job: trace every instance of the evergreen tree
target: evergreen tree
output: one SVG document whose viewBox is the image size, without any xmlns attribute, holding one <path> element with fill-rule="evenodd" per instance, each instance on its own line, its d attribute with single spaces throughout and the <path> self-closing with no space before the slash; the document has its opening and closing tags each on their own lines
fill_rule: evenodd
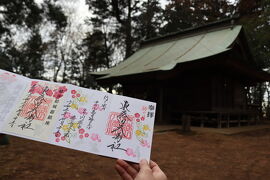
<svg viewBox="0 0 270 180">
<path fill-rule="evenodd" d="M 142 6 L 140 14 L 137 19 L 136 25 L 135 27 L 138 35 L 138 39 L 135 39 L 139 42 L 143 39 L 148 39 L 153 38 L 159 35 L 162 23 L 163 16 L 162 11 L 163 11 L 160 4 L 158 0 L 148 0 L 144 2 L 143 2 L 141 6 Z"/>
<path fill-rule="evenodd" d="M 205 24 L 210 22 L 219 20 L 230 16 L 235 8 L 226 1 L 206 0 L 195 0 L 197 1 L 189 0 L 170 0 L 164 11 L 164 20 L 166 23 L 163 29 L 163 35 L 169 32 L 173 32 Z"/>
<path fill-rule="evenodd" d="M 40 23 L 42 19 L 41 15 L 42 11 L 33 1 L 29 0 L 22 1 L 20 0 L 12 0 L 14 1 L 6 0 L 2 0 L 0 3 L 1 10 L 0 11 L 0 53 L 1 68 L 8 70 L 14 70 L 12 66 L 14 63 L 14 59 L 13 55 L 17 55 L 17 59 L 22 56 L 19 51 L 14 47 L 14 42 L 10 39 L 13 33 L 11 30 L 14 26 L 19 27 L 31 28 L 35 28 L 36 24 Z"/>
<path fill-rule="evenodd" d="M 113 51 L 112 47 L 108 42 L 106 34 L 99 30 L 94 30 L 94 32 L 92 33 L 88 33 L 87 37 L 83 40 L 84 54 L 84 58 L 80 61 L 81 63 L 81 68 L 82 68 L 79 79 L 80 85 L 86 87 L 93 87 L 97 85 L 93 82 L 93 78 L 90 74 L 90 72 L 92 72 L 102 68 L 109 68 L 111 63 L 110 61 Z"/>
<path fill-rule="evenodd" d="M 45 72 L 44 63 L 44 54 L 47 47 L 46 43 L 43 42 L 40 32 L 42 25 L 48 21 L 49 21 L 57 27 L 61 27 L 65 26 L 65 17 L 63 13 L 59 7 L 52 1 L 47 0 L 40 6 L 32 0 L 4 0 L 0 2 L 1 9 L 0 12 L 1 17 L 0 20 L 0 37 L 1 41 L 0 52 L 0 58 L 5 61 L 5 69 L 13 70 L 14 71 L 33 78 L 44 78 L 43 73 Z M 22 44 L 19 39 L 14 39 L 14 35 L 20 32 L 20 36 L 15 37 L 28 37 Z"/>
<path fill-rule="evenodd" d="M 134 37 L 136 33 L 134 27 L 136 19 L 140 10 L 140 5 L 139 7 L 140 0 L 125 0 L 127 1 L 119 0 L 86 0 L 89 5 L 90 9 L 93 13 L 95 17 L 91 19 L 95 26 L 100 26 L 106 24 L 110 26 L 112 32 L 116 33 L 112 36 L 116 39 L 114 41 L 117 47 L 124 47 L 125 58 L 129 57 L 134 51 L 134 49 L 137 45 Z"/>
<path fill-rule="evenodd" d="M 244 26 L 247 34 L 249 45 L 251 48 L 252 53 L 255 58 L 256 61 L 260 68 L 263 68 L 270 69 L 270 22 L 269 24 L 270 16 L 270 0 L 263 0 L 259 1 L 250 0 L 246 1 L 240 1 L 238 5 L 239 7 L 239 12 L 241 16 L 241 20 L 240 21 Z"/>
<path fill-rule="evenodd" d="M 253 0 L 249 0 L 243 1 L 238 1 L 237 8 L 238 6 L 238 13 L 240 13 L 240 23 L 244 25 L 245 33 L 246 31 L 247 38 L 253 57 L 257 64 L 258 68 L 267 70 L 269 73 L 270 67 L 270 22 L 270 0 L 263 0 L 259 1 Z M 269 81 L 265 83 L 260 83 L 253 87 L 250 87 L 250 96 L 253 101 L 258 104 L 263 106 L 263 109 L 261 109 L 265 114 L 268 120 L 270 116 L 270 86 Z"/>
<path fill-rule="evenodd" d="M 33 78 L 42 79 L 43 77 L 44 69 L 44 65 L 42 60 L 43 50 L 43 45 L 41 37 L 38 31 L 35 31 L 31 36 L 29 40 L 24 44 L 22 48 L 16 50 L 15 48 L 10 50 L 9 55 L 11 55 L 12 56 L 11 61 L 12 59 L 13 68 L 16 72 L 29 77 Z"/>
</svg>

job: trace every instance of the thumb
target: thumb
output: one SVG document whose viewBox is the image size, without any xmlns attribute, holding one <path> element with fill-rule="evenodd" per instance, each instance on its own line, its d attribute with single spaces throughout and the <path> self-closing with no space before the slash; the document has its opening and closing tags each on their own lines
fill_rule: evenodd
<svg viewBox="0 0 270 180">
<path fill-rule="evenodd" d="M 142 171 L 151 171 L 151 169 L 146 159 L 142 159 L 139 164 L 141 172 Z"/>
<path fill-rule="evenodd" d="M 153 172 L 158 172 L 162 171 L 156 162 L 155 162 L 151 160 L 149 164 L 151 169 L 152 169 Z"/>
</svg>

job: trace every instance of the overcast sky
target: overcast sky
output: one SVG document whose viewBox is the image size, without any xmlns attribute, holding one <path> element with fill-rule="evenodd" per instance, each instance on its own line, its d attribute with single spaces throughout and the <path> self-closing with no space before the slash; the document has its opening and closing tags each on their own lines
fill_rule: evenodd
<svg viewBox="0 0 270 180">
<path fill-rule="evenodd" d="M 76 15 L 76 19 L 74 19 L 76 23 L 83 23 L 83 22 L 87 17 L 91 16 L 91 13 L 89 11 L 88 5 L 86 5 L 85 0 L 59 0 L 60 5 L 61 4 L 68 9 L 73 11 L 74 15 L 75 17 Z M 167 0 L 160 0 L 161 6 L 164 8 L 167 3 Z M 43 0 L 35 0 L 35 2 L 39 4 L 43 2 Z M 233 3 L 237 0 L 228 0 L 232 3 Z M 70 14 L 69 12 L 68 14 Z"/>
</svg>

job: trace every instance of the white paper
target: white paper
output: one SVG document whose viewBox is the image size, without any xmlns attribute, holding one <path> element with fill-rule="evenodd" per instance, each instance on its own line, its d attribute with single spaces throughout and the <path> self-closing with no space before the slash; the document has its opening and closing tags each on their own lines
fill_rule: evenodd
<svg viewBox="0 0 270 180">
<path fill-rule="evenodd" d="M 30 80 L 27 78 L 10 72 L 6 71 L 0 69 L 0 133 L 4 122 L 4 120 L 12 108 L 14 106 L 26 87 L 26 86 Z"/>
<path fill-rule="evenodd" d="M 12 110 L 8 113 L 4 112 L 5 116 L 3 132 L 21 137 L 48 143 L 69 148 L 105 156 L 124 159 L 129 161 L 136 162 L 143 158 L 150 159 L 155 111 L 156 104 L 151 102 L 141 100 L 94 90 L 79 87 L 71 85 L 35 80 L 23 80 L 21 86 L 25 87 L 15 101 L 11 101 Z M 14 93 L 16 87 L 10 87 Z M 2 102 L 4 98 L 0 96 Z"/>
</svg>

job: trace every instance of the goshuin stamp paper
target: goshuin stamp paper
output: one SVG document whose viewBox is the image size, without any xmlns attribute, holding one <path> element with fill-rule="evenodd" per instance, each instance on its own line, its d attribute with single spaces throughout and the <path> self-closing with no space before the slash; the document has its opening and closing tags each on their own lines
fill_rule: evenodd
<svg viewBox="0 0 270 180">
<path fill-rule="evenodd" d="M 6 71 L 0 70 L 0 82 L 1 86 L 0 91 L 0 109 L 2 120 L 0 123 L 0 131 L 4 133 L 65 147 L 105 156 L 124 159 L 129 161 L 136 162 L 143 158 L 150 159 L 150 155 L 152 142 L 156 105 L 155 103 L 137 99 L 79 87 L 71 85 L 31 79 L 11 73 Z"/>
</svg>

